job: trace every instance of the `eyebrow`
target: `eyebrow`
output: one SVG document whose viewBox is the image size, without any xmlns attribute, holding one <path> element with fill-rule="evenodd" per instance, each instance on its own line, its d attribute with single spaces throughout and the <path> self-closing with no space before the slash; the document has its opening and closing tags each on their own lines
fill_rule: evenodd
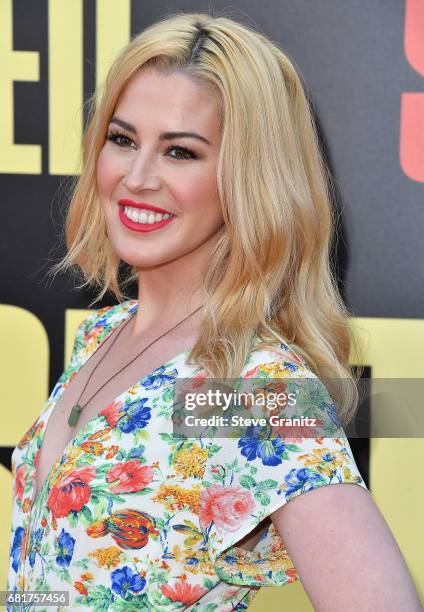
<svg viewBox="0 0 424 612">
<path fill-rule="evenodd" d="M 169 131 L 163 132 L 159 135 L 159 140 L 170 140 L 178 138 L 192 138 L 197 139 L 209 145 L 213 144 L 209 140 L 199 134 L 194 132 L 176 131 Z M 112 123 L 116 124 L 125 129 L 129 132 L 135 134 L 137 133 L 135 127 L 132 125 L 115 116 L 110 119 L 110 124 Z"/>
</svg>

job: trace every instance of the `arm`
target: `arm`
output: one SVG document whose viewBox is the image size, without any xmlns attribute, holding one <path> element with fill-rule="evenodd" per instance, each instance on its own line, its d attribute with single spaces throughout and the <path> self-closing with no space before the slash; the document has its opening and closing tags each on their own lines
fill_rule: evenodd
<svg viewBox="0 0 424 612">
<path fill-rule="evenodd" d="M 391 531 L 369 493 L 364 489 L 356 485 L 341 483 L 313 489 L 293 499 L 270 516 L 284 543 L 313 606 L 319 612 L 400 612 L 418 612 L 423 610 L 405 562 Z"/>
</svg>

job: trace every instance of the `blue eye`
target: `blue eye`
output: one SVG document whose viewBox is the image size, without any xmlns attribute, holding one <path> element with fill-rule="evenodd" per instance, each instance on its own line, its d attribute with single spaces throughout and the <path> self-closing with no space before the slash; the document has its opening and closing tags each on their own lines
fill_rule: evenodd
<svg viewBox="0 0 424 612">
<path fill-rule="evenodd" d="M 125 148 L 129 146 L 133 142 L 131 138 L 127 137 L 124 133 L 118 132 L 110 132 L 106 139 L 112 142 L 118 146 Z M 181 146 L 172 145 L 166 150 L 166 154 L 168 154 L 174 150 L 183 155 L 182 157 L 178 156 L 171 156 L 171 158 L 178 160 L 197 159 L 197 155 L 189 149 Z"/>
</svg>

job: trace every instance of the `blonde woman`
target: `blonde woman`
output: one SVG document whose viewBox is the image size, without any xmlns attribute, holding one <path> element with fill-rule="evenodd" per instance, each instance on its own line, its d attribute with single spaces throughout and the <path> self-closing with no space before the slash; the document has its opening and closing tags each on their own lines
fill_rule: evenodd
<svg viewBox="0 0 424 612">
<path fill-rule="evenodd" d="M 404 560 L 358 470 L 345 435 L 333 435 L 334 423 L 346 424 L 355 412 L 356 392 L 348 361 L 351 343 L 346 312 L 329 269 L 329 247 L 333 229 L 327 171 L 319 153 L 315 127 L 299 76 L 287 55 L 263 35 L 226 17 L 178 13 L 145 29 L 122 50 L 93 99 L 83 146 L 83 169 L 73 192 L 66 223 L 67 255 L 55 270 L 80 268 L 86 285 L 99 288 L 98 301 L 110 290 L 118 303 L 95 311 L 78 326 L 71 359 L 38 418 L 13 453 L 14 503 L 9 590 L 61 591 L 69 595 L 67 606 L 95 610 L 243 610 L 262 586 L 282 586 L 299 578 L 317 611 L 413 611 L 421 609 Z M 208 377 L 243 380 L 304 379 L 314 384 L 308 410 L 322 426 L 321 433 L 308 434 L 305 426 L 289 437 L 272 430 L 263 436 L 251 425 L 240 437 L 214 436 L 212 430 L 183 438 L 173 434 L 171 390 L 178 377 L 199 383 Z M 138 281 L 138 300 L 126 297 L 122 289 L 132 280 Z M 322 378 L 344 381 L 328 393 Z M 129 277 L 120 278 L 120 263 L 128 264 Z"/>
</svg>

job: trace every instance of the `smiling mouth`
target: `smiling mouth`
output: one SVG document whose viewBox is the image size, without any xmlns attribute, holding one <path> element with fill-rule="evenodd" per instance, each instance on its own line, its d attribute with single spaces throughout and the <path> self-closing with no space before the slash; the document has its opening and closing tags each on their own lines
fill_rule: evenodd
<svg viewBox="0 0 424 612">
<path fill-rule="evenodd" d="M 176 216 L 169 213 L 163 214 L 139 209 L 134 207 L 119 205 L 119 219 L 124 226 L 130 230 L 143 233 L 150 232 L 161 229 L 171 223 L 176 217 Z"/>
<path fill-rule="evenodd" d="M 176 216 L 169 213 L 163 214 L 145 210 L 129 206 L 122 206 L 123 210 L 126 217 L 132 221 L 138 223 L 146 225 L 150 225 L 167 219 Z"/>
</svg>

